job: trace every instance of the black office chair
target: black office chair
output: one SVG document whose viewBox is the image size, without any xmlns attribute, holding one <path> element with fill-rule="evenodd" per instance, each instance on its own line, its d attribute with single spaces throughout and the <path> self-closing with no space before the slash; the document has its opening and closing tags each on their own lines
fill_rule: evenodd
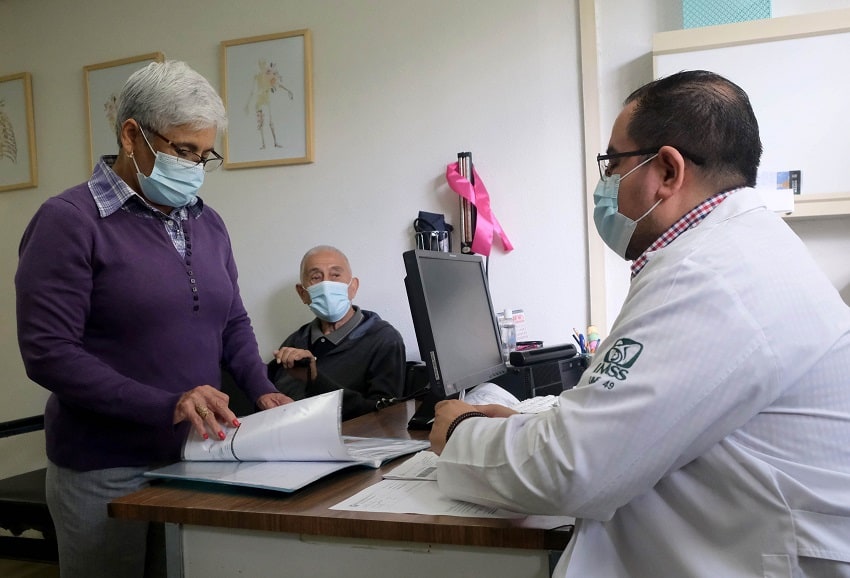
<svg viewBox="0 0 850 578">
<path fill-rule="evenodd" d="M 227 369 L 222 368 L 222 391 L 229 396 L 229 408 L 238 416 L 244 416 L 252 414 L 256 412 L 257 408 L 242 390 L 237 387 L 234 379 Z"/>
<path fill-rule="evenodd" d="M 0 535 L 0 558 L 26 560 L 53 563 L 58 563 L 58 548 L 54 526 L 46 504 L 45 484 L 46 467 L 0 480 L 0 526 L 10 532 L 12 536 Z M 40 415 L 0 423 L 0 438 L 13 436 L 44 429 L 44 416 Z M 41 532 L 42 538 L 21 536 L 27 529 Z"/>
</svg>

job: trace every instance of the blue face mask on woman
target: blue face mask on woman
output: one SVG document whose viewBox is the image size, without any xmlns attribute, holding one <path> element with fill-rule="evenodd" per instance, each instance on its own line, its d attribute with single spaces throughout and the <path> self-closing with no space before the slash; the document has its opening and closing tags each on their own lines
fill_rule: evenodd
<svg viewBox="0 0 850 578">
<path fill-rule="evenodd" d="M 600 179 L 594 193 L 594 222 L 600 236 L 609 248 L 625 260 L 628 246 L 638 222 L 647 217 L 664 199 L 659 199 L 649 210 L 636 220 L 632 220 L 619 212 L 618 201 L 619 185 L 622 180 L 657 156 L 656 153 L 623 175 L 613 174 L 606 180 Z"/>
<path fill-rule="evenodd" d="M 132 158 L 137 170 L 137 177 L 142 191 L 147 199 L 154 204 L 178 208 L 188 205 L 192 202 L 204 180 L 204 166 L 189 160 L 155 151 L 142 130 L 144 139 L 155 156 L 154 166 L 149 176 L 145 176 L 140 170 L 133 156 Z"/>
<path fill-rule="evenodd" d="M 318 318 L 331 323 L 334 323 L 342 319 L 351 307 L 351 301 L 348 296 L 349 284 L 332 281 L 324 281 L 306 288 L 312 302 L 308 305 L 310 309 Z"/>
</svg>

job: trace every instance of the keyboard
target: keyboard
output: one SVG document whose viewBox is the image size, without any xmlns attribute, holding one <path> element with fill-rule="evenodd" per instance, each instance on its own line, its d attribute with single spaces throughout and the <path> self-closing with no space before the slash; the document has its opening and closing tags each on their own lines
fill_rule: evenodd
<svg viewBox="0 0 850 578">
<path fill-rule="evenodd" d="M 540 413 L 558 405 L 559 397 L 554 395 L 545 395 L 541 396 L 537 396 L 525 399 L 510 407 L 512 409 L 521 413 Z"/>
</svg>

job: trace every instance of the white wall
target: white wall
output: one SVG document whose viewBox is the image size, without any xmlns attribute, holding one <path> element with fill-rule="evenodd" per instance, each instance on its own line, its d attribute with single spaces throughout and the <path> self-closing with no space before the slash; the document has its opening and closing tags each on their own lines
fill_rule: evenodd
<svg viewBox="0 0 850 578">
<path fill-rule="evenodd" d="M 609 140 L 611 128 L 622 107 L 623 100 L 633 91 L 653 79 L 652 52 L 652 36 L 655 32 L 679 29 L 682 25 L 681 1 L 672 0 L 597 0 L 600 91 L 600 123 L 602 150 L 595 154 L 603 152 Z M 630 279 L 630 264 L 605 247 L 606 327 L 602 329 L 604 335 L 613 323 L 625 299 Z M 591 230 L 590 235 L 596 235 L 595 230 Z"/>
<path fill-rule="evenodd" d="M 623 99 L 632 91 L 652 79 L 652 35 L 659 32 L 681 28 L 682 22 L 681 2 L 677 0 L 596 0 L 599 44 L 601 138 L 603 143 L 607 143 L 613 123 L 620 111 Z M 806 243 L 815 259 L 841 293 L 846 303 L 850 303 L 850 263 L 847 257 L 850 253 L 850 217 L 788 222 L 790 226 Z M 605 299 L 608 327 L 613 323 L 626 296 L 630 279 L 629 264 L 605 248 Z M 772 16 L 777 17 L 850 7 L 850 0 L 772 0 Z M 829 81 L 844 81 L 840 77 Z M 597 235 L 592 229 L 590 235 Z"/>
<path fill-rule="evenodd" d="M 32 72 L 39 169 L 39 187 L 0 194 L 0 365 L 5 369 L 0 386 L 0 421 L 41 413 L 46 394 L 25 377 L 16 343 L 13 281 L 20 235 L 35 210 L 47 198 L 88 177 L 87 133 L 82 66 L 161 50 L 170 58 L 186 60 L 219 87 L 219 41 L 305 28 L 312 30 L 316 161 L 310 165 L 220 171 L 209 176 L 201 196 L 224 216 L 235 248 L 243 295 L 265 359 L 288 333 L 311 317 L 294 292 L 300 255 L 313 244 L 332 243 L 347 251 L 362 285 L 356 303 L 379 312 L 403 332 L 411 358 L 418 355 L 403 284 L 402 252 L 412 247 L 412 221 L 420 209 L 446 213 L 452 223 L 457 221 L 457 196 L 445 186 L 444 169 L 459 151 L 472 150 L 477 169 L 488 186 L 496 213 L 517 249 L 506 255 L 498 245 L 490 259 L 491 287 L 496 307 L 524 307 L 531 336 L 552 344 L 570 341 L 571 327 L 586 325 L 587 307 L 581 113 L 578 56 L 578 12 L 575 0 L 427 0 L 257 0 L 246 2 L 208 0 L 200 4 L 155 0 L 135 5 L 105 0 L 70 3 L 65 0 L 0 0 L 0 76 L 25 71 Z M 43 460 L 34 448 L 22 452 L 0 444 L 0 475 L 23 468 L 20 459 Z"/>
<path fill-rule="evenodd" d="M 462 4 L 445 0 L 253 0 L 250 4 L 210 0 L 201 5 L 154 0 L 137 6 L 99 0 L 75 3 L 59 0 L 0 0 L 0 76 L 25 71 L 33 73 L 40 187 L 0 194 L 0 364 L 5 370 L 0 386 L 0 421 L 41 413 L 46 394 L 26 378 L 16 347 L 13 280 L 18 240 L 28 220 L 43 200 L 88 177 L 87 139 L 82 66 L 159 50 L 171 58 L 187 60 L 217 86 L 219 41 L 309 27 L 313 31 L 316 159 L 313 165 L 220 171 L 209 178 L 202 196 L 223 215 L 230 229 L 240 269 L 243 294 L 265 357 L 294 326 L 310 318 L 292 290 L 301 253 L 312 244 L 330 242 L 348 251 L 362 287 L 357 302 L 380 313 L 400 328 L 414 357 L 417 353 L 402 283 L 401 252 L 411 247 L 411 222 L 419 209 L 443 212 L 456 222 L 456 197 L 445 187 L 444 168 L 460 150 L 471 150 L 493 197 L 493 207 L 518 250 L 506 256 L 497 248 L 491 261 L 491 283 L 496 306 L 525 307 L 532 336 L 553 343 L 568 341 L 570 328 L 587 323 L 583 154 L 596 155 L 582 148 L 576 0 L 468 0 Z M 681 4 L 676 0 L 606 0 L 597 2 L 602 112 L 601 137 L 604 144 L 624 96 L 651 78 L 651 34 L 681 26 Z M 793 224 L 849 301 L 847 219 Z M 29 434 L 24 445 L 0 441 L 0 477 L 42 460 L 40 437 Z M 613 321 L 628 285 L 628 266 L 609 252 L 606 261 L 608 320 Z M 850 0 L 774 0 L 774 16 L 846 7 Z"/>
</svg>

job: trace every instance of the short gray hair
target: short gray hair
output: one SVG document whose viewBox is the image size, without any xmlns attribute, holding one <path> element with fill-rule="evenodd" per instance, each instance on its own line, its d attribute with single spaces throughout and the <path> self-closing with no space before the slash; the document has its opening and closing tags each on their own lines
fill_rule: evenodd
<svg viewBox="0 0 850 578">
<path fill-rule="evenodd" d="M 116 126 L 119 149 L 121 127 L 126 120 L 132 118 L 142 126 L 163 134 L 173 127 L 188 125 L 192 129 L 200 130 L 215 127 L 219 133 L 226 128 L 227 120 L 225 109 L 221 98 L 206 79 L 182 61 L 167 61 L 152 63 L 133 73 L 125 83 L 118 99 Z"/>
<path fill-rule="evenodd" d="M 300 265 L 300 278 L 302 282 L 305 280 L 305 267 L 309 259 L 315 254 L 323 252 L 330 252 L 335 253 L 342 257 L 351 272 L 351 265 L 346 255 L 342 251 L 335 247 L 330 245 L 317 245 L 307 251 L 302 258 Z"/>
</svg>

